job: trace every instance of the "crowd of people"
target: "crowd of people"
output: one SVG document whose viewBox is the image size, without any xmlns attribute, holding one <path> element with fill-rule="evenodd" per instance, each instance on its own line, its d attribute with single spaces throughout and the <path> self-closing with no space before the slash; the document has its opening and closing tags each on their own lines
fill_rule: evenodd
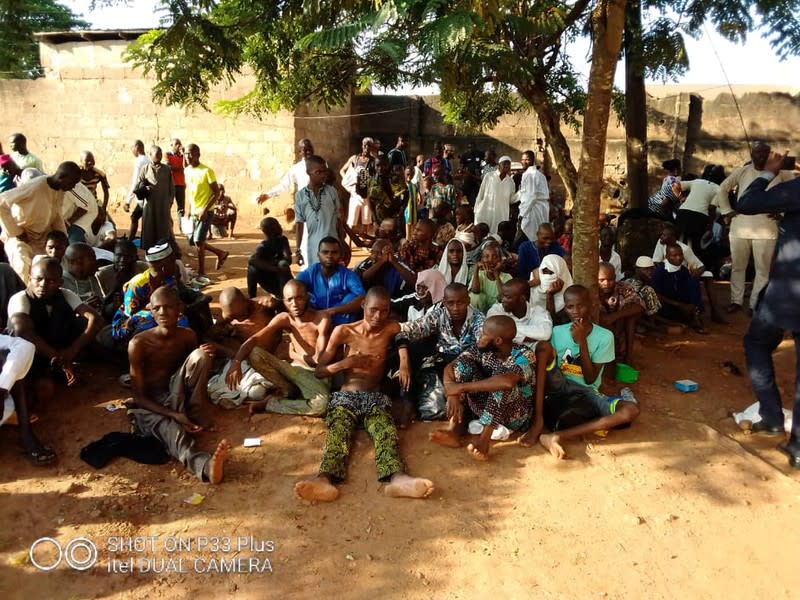
<svg viewBox="0 0 800 600">
<path fill-rule="evenodd" d="M 345 478 L 354 429 L 364 427 L 374 443 L 378 477 L 390 497 L 425 498 L 434 490 L 430 479 L 408 475 L 399 449 L 398 431 L 418 420 L 446 422 L 429 436 L 438 446 L 457 448 L 476 435 L 466 449 L 475 460 L 489 460 L 491 441 L 517 436 L 523 446 L 541 445 L 557 458 L 566 456 L 569 439 L 631 425 L 639 415 L 638 401 L 628 387 L 605 395 L 617 363 L 635 363 L 634 339 L 684 324 L 704 334 L 706 308 L 720 321 L 710 284 L 725 257 L 714 206 L 731 222 L 732 279 L 744 274 L 745 252 L 763 252 L 762 228 L 775 225 L 777 217 L 761 216 L 747 186 L 785 190 L 776 183 L 786 177 L 764 144 L 754 146 L 752 162 L 726 178 L 717 167 L 699 177 L 679 176 L 675 163 L 647 208 L 665 222 L 651 255 L 639 256 L 632 271 L 624 273 L 611 216 L 601 214 L 598 292 L 572 282 L 572 221 L 550 197 L 549 184 L 532 151 L 522 152 L 515 174 L 511 157 L 469 148 L 457 160 L 452 145 L 436 143 L 432 156 L 409 157 L 404 135 L 386 154 L 372 137 L 336 173 L 308 139 L 299 141 L 299 159 L 276 185 L 256 199 L 269 212 L 270 200 L 285 191 L 294 194 L 295 251 L 277 219 L 266 216 L 259 225 L 264 237 L 247 261 L 247 293 L 233 286 L 220 291 L 220 318 L 211 318 L 211 297 L 196 290 L 173 231 L 172 206 L 190 245 L 197 249 L 197 277 L 204 277 L 206 251 L 215 255 L 220 270 L 229 253 L 209 243 L 210 236 L 233 236 L 237 210 L 209 167 L 200 162 L 200 147 L 174 140 L 164 162 L 160 147 L 133 143 L 134 166 L 125 210 L 135 203 L 128 234 L 119 236 L 107 211 L 109 183 L 89 150 L 47 176 L 21 134 L 13 135 L 10 154 L 0 155 L 0 223 L 7 261 L 0 264 L 0 314 L 9 334 L 0 337 L 7 356 L 0 375 L 0 396 L 15 407 L 23 446 L 32 463 L 51 464 L 57 454 L 35 436 L 30 423 L 30 409 L 53 395 L 54 385 L 81 385 L 75 358 L 89 354 L 118 366 L 133 396 L 127 406 L 133 432 L 83 449 L 90 460 L 102 453 L 177 459 L 202 481 L 221 482 L 229 443 L 223 438 L 212 453 L 199 450 L 192 435 L 214 429 L 209 404 L 286 414 L 325 417 L 328 430 L 318 475 L 295 484 L 296 495 L 309 500 L 334 501 Z M 764 390 L 765 432 L 773 432 L 776 391 L 768 384 L 777 323 L 758 314 L 748 336 L 759 347 L 751 352 Z M 767 284 L 757 256 L 752 308 L 762 311 L 758 298 Z M 743 308 L 743 282 L 733 289 L 729 313 Z M 352 246 L 369 248 L 369 257 L 350 267 Z M 799 428 L 786 450 L 800 467 Z M 792 211 L 778 201 L 769 213 Z M 288 341 L 288 361 L 277 356 Z"/>
</svg>

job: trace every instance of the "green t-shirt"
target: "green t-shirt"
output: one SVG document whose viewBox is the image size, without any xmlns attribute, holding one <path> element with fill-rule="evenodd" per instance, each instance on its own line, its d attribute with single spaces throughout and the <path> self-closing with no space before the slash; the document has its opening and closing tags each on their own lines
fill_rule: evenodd
<svg viewBox="0 0 800 600">
<path fill-rule="evenodd" d="M 602 376 L 602 367 L 594 382 L 588 382 L 584 379 L 580 360 L 579 345 L 574 341 L 570 331 L 571 323 L 553 327 L 551 342 L 556 354 L 557 365 L 567 379 L 598 389 Z M 596 364 L 604 364 L 615 360 L 615 346 L 613 332 L 594 323 L 592 330 L 587 337 L 587 343 L 591 361 Z"/>
</svg>

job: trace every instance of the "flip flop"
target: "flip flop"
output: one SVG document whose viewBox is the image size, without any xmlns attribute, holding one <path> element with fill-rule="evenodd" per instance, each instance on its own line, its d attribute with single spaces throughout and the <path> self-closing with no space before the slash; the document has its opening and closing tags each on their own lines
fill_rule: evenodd
<svg viewBox="0 0 800 600">
<path fill-rule="evenodd" d="M 224 251 L 222 256 L 217 258 L 216 265 L 216 270 L 217 270 L 221 269 L 224 264 L 229 256 L 230 252 Z"/>
<path fill-rule="evenodd" d="M 47 466 L 57 461 L 57 455 L 49 446 L 42 446 L 41 448 L 28 451 L 23 451 L 23 453 L 28 460 L 35 466 Z"/>
</svg>

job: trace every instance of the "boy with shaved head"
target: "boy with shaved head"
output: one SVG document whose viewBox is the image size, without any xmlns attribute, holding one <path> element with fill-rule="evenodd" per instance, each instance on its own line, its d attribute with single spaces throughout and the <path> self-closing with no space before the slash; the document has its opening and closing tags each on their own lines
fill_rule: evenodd
<svg viewBox="0 0 800 600">
<path fill-rule="evenodd" d="M 535 414 L 534 432 L 537 436 L 543 426 L 542 410 L 544 399 L 544 387 L 536 386 L 537 372 L 542 382 L 544 374 L 544 363 L 537 369 L 537 357 L 529 348 L 513 343 L 517 333 L 514 320 L 504 314 L 487 318 L 477 345 L 467 350 L 445 368 L 444 378 L 447 401 L 447 415 L 450 420 L 449 428 L 431 433 L 430 440 L 445 447 L 457 447 L 461 445 L 460 436 L 466 433 L 466 425 L 473 416 L 482 429 L 477 443 L 468 445 L 469 454 L 478 460 L 487 460 L 489 455 L 489 443 L 494 433 L 505 430 L 520 431 L 528 429 Z"/>
<path fill-rule="evenodd" d="M 190 435 L 208 428 L 201 415 L 207 404 L 207 382 L 213 356 L 213 346 L 206 343 L 197 348 L 197 338 L 193 330 L 177 325 L 183 307 L 176 289 L 163 286 L 153 291 L 148 306 L 157 326 L 135 336 L 128 347 L 131 382 L 134 399 L 133 413 L 138 434 L 156 437 L 170 454 L 201 480 L 216 484 L 223 479 L 223 464 L 230 447 L 226 440 L 220 441 L 213 455 L 197 450 Z"/>
<path fill-rule="evenodd" d="M 591 321 L 591 301 L 587 288 L 573 284 L 564 291 L 564 310 L 572 322 L 554 327 L 550 345 L 538 358 L 553 367 L 548 370 L 546 403 L 550 413 L 557 415 L 554 433 L 540 435 L 539 442 L 557 458 L 564 458 L 566 454 L 561 442 L 602 430 L 607 430 L 633 422 L 639 415 L 638 403 L 630 389 L 624 387 L 618 396 L 608 397 L 599 392 L 599 387 L 604 366 L 615 359 L 614 336 L 610 331 Z M 595 417 L 586 419 L 577 424 L 567 423 L 567 415 L 576 396 L 582 398 L 592 407 Z M 532 438 L 521 442 L 536 443 Z"/>
<path fill-rule="evenodd" d="M 295 492 L 305 500 L 332 501 L 338 497 L 339 490 L 334 484 L 342 481 L 346 475 L 352 435 L 357 425 L 361 423 L 373 440 L 379 480 L 389 482 L 384 491 L 385 495 L 395 497 L 426 498 L 433 492 L 433 483 L 429 480 L 407 476 L 399 451 L 398 434 L 390 412 L 391 400 L 379 390 L 384 377 L 389 345 L 400 330 L 398 323 L 388 321 L 390 298 L 385 289 L 375 286 L 366 294 L 363 304 L 364 319 L 356 323 L 341 325 L 336 328 L 318 362 L 315 373 L 319 377 L 330 377 L 338 373 L 345 375 L 342 388 L 331 396 L 327 418 L 328 432 L 322 461 L 317 478 L 296 483 Z M 409 375 L 407 347 L 400 347 L 401 384 L 407 388 Z M 345 356 L 340 360 L 334 360 L 341 351 Z"/>
<path fill-rule="evenodd" d="M 331 328 L 331 317 L 325 313 L 311 308 L 309 295 L 305 284 L 298 280 L 291 280 L 283 288 L 284 304 L 287 310 L 274 317 L 267 325 L 247 339 L 237 352 L 228 371 L 226 380 L 230 389 L 235 389 L 242 377 L 242 363 L 246 360 L 279 388 L 279 393 L 266 400 L 262 407 L 255 407 L 271 412 L 312 416 L 323 416 L 327 407 L 329 388 L 327 381 L 317 378 L 312 371 L 317 367 L 317 362 L 326 345 Z M 271 353 L 285 332 L 289 333 L 289 355 L 291 364 L 278 359 Z M 283 380 L 289 383 L 289 390 L 281 389 Z M 280 381 L 274 376 L 277 371 Z M 299 390 L 299 394 L 294 391 L 295 387 Z"/>
</svg>

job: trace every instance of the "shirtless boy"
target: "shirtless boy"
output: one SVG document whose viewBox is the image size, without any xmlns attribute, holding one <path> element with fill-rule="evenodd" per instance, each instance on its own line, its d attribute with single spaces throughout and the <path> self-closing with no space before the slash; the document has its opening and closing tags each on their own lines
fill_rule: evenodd
<svg viewBox="0 0 800 600">
<path fill-rule="evenodd" d="M 385 373 L 389 345 L 400 330 L 398 323 L 388 321 L 390 298 L 385 289 L 373 286 L 363 300 L 364 317 L 361 321 L 336 327 L 326 348 L 320 357 L 315 373 L 319 377 L 329 377 L 339 373 L 345 374 L 341 390 L 332 394 L 327 417 L 328 432 L 319 473 L 316 478 L 296 483 L 295 490 L 297 495 L 305 500 L 332 501 L 338 497 L 339 490 L 334 484 L 343 481 L 346 474 L 352 434 L 360 421 L 373 440 L 379 480 L 390 482 L 384 489 L 385 495 L 395 497 L 426 498 L 433 492 L 433 484 L 430 480 L 412 477 L 404 473 L 404 466 L 399 454 L 398 434 L 390 412 L 391 400 L 380 392 L 380 385 Z M 408 388 L 409 378 L 407 347 L 400 347 L 401 383 L 404 388 Z M 344 349 L 344 359 L 332 362 L 340 349 Z"/>
<path fill-rule="evenodd" d="M 241 361 L 249 360 L 257 370 L 262 371 L 261 365 L 266 365 L 299 389 L 301 399 L 291 399 L 283 397 L 275 397 L 265 400 L 263 409 L 272 412 L 313 416 L 323 416 L 326 410 L 329 391 L 327 383 L 315 376 L 313 371 L 317 366 L 317 362 L 325 347 L 331 328 L 331 317 L 322 311 L 317 311 L 309 307 L 309 297 L 305 283 L 292 279 L 283 287 L 283 298 L 287 312 L 279 313 L 269 324 L 247 339 L 237 352 L 228 371 L 226 380 L 230 389 L 235 389 L 242 377 Z M 291 364 L 278 359 L 270 354 L 284 331 L 289 333 L 289 353 Z"/>
<path fill-rule="evenodd" d="M 190 434 L 199 432 L 208 427 L 199 415 L 207 403 L 207 387 L 209 371 L 213 357 L 213 347 L 207 343 L 197 347 L 197 335 L 190 329 L 177 326 L 182 307 L 176 289 L 163 286 L 152 292 L 148 306 L 156 322 L 156 327 L 139 333 L 131 341 L 128 347 L 131 381 L 135 405 L 133 412 L 140 435 L 151 435 L 160 441 L 171 456 L 178 460 L 201 480 L 217 484 L 223 479 L 223 464 L 230 447 L 226 440 L 220 441 L 213 455 L 196 449 Z"/>
<path fill-rule="evenodd" d="M 239 289 L 235 287 L 229 287 L 222 290 L 219 298 L 219 302 L 222 313 L 222 319 L 215 324 L 231 328 L 233 336 L 241 342 L 247 339 L 263 329 L 270 321 L 274 314 L 274 308 L 279 304 L 276 299 L 272 305 L 261 301 L 267 299 L 250 299 Z"/>
</svg>

